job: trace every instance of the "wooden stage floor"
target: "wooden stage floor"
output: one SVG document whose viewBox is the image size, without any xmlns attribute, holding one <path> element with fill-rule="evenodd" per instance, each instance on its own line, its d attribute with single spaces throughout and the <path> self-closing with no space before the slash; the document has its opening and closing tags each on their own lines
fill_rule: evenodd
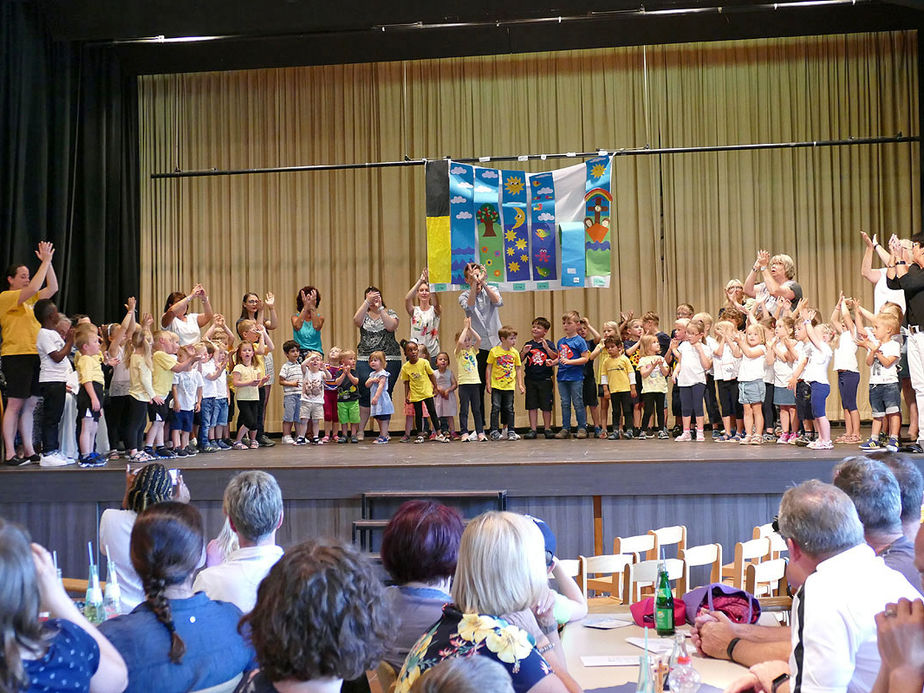
<svg viewBox="0 0 924 693">
<path fill-rule="evenodd" d="M 790 445 L 743 446 L 738 444 L 661 441 L 552 440 L 402 444 L 395 438 L 388 445 L 375 445 L 369 440 L 356 444 L 295 447 L 284 445 L 248 451 L 229 451 L 165 461 L 166 466 L 180 469 L 200 497 L 219 499 L 228 476 L 241 469 L 264 469 L 272 473 L 289 489 L 287 497 L 319 499 L 357 497 L 368 489 L 389 490 L 464 489 L 505 488 L 511 496 L 556 496 L 731 493 L 774 493 L 809 477 L 829 479 L 835 461 L 860 452 L 856 446 L 840 445 L 829 451 L 814 451 Z M 125 462 L 120 460 L 95 469 L 82 469 L 76 466 L 48 469 L 32 466 L 0 470 L 0 501 L 121 500 Z"/>
</svg>

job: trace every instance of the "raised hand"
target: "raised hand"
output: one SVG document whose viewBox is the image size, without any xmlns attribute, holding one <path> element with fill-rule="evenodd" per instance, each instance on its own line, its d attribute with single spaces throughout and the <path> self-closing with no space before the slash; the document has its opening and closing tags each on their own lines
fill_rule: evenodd
<svg viewBox="0 0 924 693">
<path fill-rule="evenodd" d="M 867 248 L 873 248 L 876 243 L 875 241 L 875 237 L 871 240 L 869 236 L 865 232 L 861 231 L 860 233 L 863 240 Z"/>
<path fill-rule="evenodd" d="M 38 258 L 41 262 L 51 261 L 54 253 L 54 248 L 52 243 L 43 241 L 38 244 L 38 247 L 35 253 Z"/>
<path fill-rule="evenodd" d="M 273 292 L 266 292 L 263 302 L 263 305 L 268 308 L 273 308 L 275 304 L 275 300 Z"/>
<path fill-rule="evenodd" d="M 136 297 L 129 297 L 125 305 L 126 312 L 130 313 L 134 313 L 136 306 Z"/>
</svg>

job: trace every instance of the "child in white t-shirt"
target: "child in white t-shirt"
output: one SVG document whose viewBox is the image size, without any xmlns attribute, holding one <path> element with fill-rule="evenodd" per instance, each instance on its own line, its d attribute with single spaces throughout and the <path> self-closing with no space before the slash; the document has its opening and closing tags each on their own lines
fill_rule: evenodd
<svg viewBox="0 0 924 693">
<path fill-rule="evenodd" d="M 869 387 L 869 400 L 873 418 L 871 435 L 868 441 L 859 447 L 863 450 L 869 451 L 881 449 L 879 442 L 879 434 L 885 422 L 888 432 L 889 440 L 885 447 L 890 451 L 897 452 L 899 447 L 898 439 L 901 422 L 900 391 L 897 369 L 901 348 L 899 343 L 892 338 L 899 332 L 900 325 L 898 319 L 892 313 L 881 313 L 876 316 L 874 324 L 874 336 L 870 337 L 864 333 L 858 334 L 856 343 L 868 351 L 866 362 L 870 366 Z"/>
<path fill-rule="evenodd" d="M 203 385 L 203 379 L 198 367 L 194 365 L 186 370 L 174 373 L 172 389 L 173 399 L 173 408 L 172 435 L 174 452 L 180 457 L 196 454 L 196 450 L 190 448 L 190 437 L 195 412 L 200 411 Z M 180 348 L 178 352 L 178 363 L 183 366 L 187 361 L 200 359 L 195 353 L 195 346 L 189 345 Z"/>
<path fill-rule="evenodd" d="M 837 335 L 833 358 L 835 371 L 837 372 L 838 384 L 846 430 L 845 434 L 836 439 L 834 443 L 861 443 L 860 431 L 860 419 L 857 403 L 857 394 L 860 378 L 857 356 L 856 328 L 850 316 L 845 297 L 842 293 L 831 315 L 831 324 Z"/>
<path fill-rule="evenodd" d="M 750 444 L 757 445 L 762 444 L 764 424 L 763 405 L 766 389 L 764 379 L 766 348 L 764 341 L 764 328 L 759 324 L 753 323 L 748 325 L 744 333 L 736 333 L 736 344 L 731 348 L 740 350 L 742 356 L 738 373 L 739 402 L 744 406 L 744 420 L 745 424 L 744 435 L 738 443 L 745 445 Z"/>
<path fill-rule="evenodd" d="M 693 440 L 690 429 L 691 421 L 695 416 L 696 442 L 705 442 L 703 402 L 706 384 L 706 372 L 712 365 L 712 353 L 704 339 L 705 326 L 701 320 L 690 320 L 686 326 L 686 341 L 678 343 L 677 339 L 672 340 L 672 352 L 679 365 L 675 374 L 676 384 L 680 391 L 683 432 L 674 441 L 684 442 Z"/>
<path fill-rule="evenodd" d="M 300 411 L 302 378 L 302 365 L 298 360 L 300 353 L 299 344 L 293 340 L 288 340 L 283 345 L 283 352 L 287 359 L 280 369 L 279 376 L 279 382 L 283 389 L 283 403 L 282 444 L 295 445 L 295 440 L 291 434 L 293 426 L 298 424 Z"/>
<path fill-rule="evenodd" d="M 791 382 L 793 389 L 800 376 L 811 386 L 811 410 L 818 439 L 809 443 L 807 447 L 814 450 L 834 448 L 830 437 L 830 424 L 826 415 L 826 399 L 830 392 L 828 377 L 828 368 L 834 353 L 830 345 L 835 335 L 834 329 L 828 324 L 811 325 L 817 313 L 812 310 L 800 311 L 799 317 L 802 321 L 808 341 L 803 345 L 803 354 L 794 372 Z"/>
<path fill-rule="evenodd" d="M 302 445 L 310 442 L 319 445 L 324 443 L 320 433 L 324 419 L 324 384 L 326 379 L 330 379 L 331 374 L 327 370 L 322 368 L 323 362 L 322 355 L 318 352 L 309 352 L 302 363 L 302 377 L 297 444 Z"/>
<path fill-rule="evenodd" d="M 42 326 L 35 341 L 40 360 L 40 368 L 39 381 L 43 398 L 41 426 L 42 440 L 42 458 L 39 465 L 45 467 L 63 466 L 73 463 L 73 459 L 68 459 L 60 450 L 59 424 L 63 413 L 67 394 L 67 380 L 73 368 L 68 357 L 74 344 L 74 331 L 68 328 L 65 338 L 56 330 L 61 317 L 55 304 L 50 299 L 41 299 L 35 303 L 34 310 L 35 317 Z"/>
</svg>

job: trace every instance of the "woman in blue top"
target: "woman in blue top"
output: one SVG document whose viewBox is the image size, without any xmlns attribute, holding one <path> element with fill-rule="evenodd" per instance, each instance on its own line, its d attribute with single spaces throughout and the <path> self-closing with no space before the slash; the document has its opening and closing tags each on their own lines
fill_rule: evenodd
<svg viewBox="0 0 924 693">
<path fill-rule="evenodd" d="M 129 614 L 112 619 L 101 625 L 100 630 L 115 646 L 127 663 L 129 674 L 128 691 L 150 691 L 154 681 L 156 690 L 162 693 L 198 690 L 225 683 L 256 667 L 253 651 L 236 628 L 243 613 L 234 604 L 210 600 L 204 592 L 192 593 L 193 577 L 204 556 L 204 530 L 202 516 L 195 507 L 185 503 L 165 502 L 153 505 L 138 515 L 131 535 L 131 560 L 145 590 L 145 600 Z"/>
<path fill-rule="evenodd" d="M 126 666 L 118 652 L 80 612 L 64 590 L 47 549 L 30 542 L 27 532 L 19 526 L 0 519 L 0 635 L 4 644 L 0 653 L 0 691 L 89 691 L 93 693 L 119 693 L 127 684 Z M 38 620 L 40 607 L 52 616 L 44 624 Z"/>
<path fill-rule="evenodd" d="M 296 298 L 297 313 L 291 316 L 291 321 L 293 329 L 293 338 L 298 343 L 300 352 L 299 361 L 301 362 L 309 351 L 315 351 L 324 355 L 320 332 L 324 323 L 324 317 L 320 315 L 318 309 L 321 299 L 320 292 L 314 287 L 309 285 L 302 288 Z"/>
</svg>

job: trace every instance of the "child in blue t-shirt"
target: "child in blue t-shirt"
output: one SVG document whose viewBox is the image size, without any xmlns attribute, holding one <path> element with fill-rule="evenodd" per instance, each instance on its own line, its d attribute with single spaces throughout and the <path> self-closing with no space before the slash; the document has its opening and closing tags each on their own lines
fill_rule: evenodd
<svg viewBox="0 0 924 693">
<path fill-rule="evenodd" d="M 559 356 L 557 377 L 562 409 L 562 428 L 555 437 L 560 440 L 570 438 L 571 414 L 571 406 L 574 405 L 578 426 L 577 439 L 587 438 L 586 423 L 586 411 L 583 400 L 584 367 L 590 356 L 586 341 L 577 334 L 580 324 L 580 314 L 576 311 L 569 311 L 562 315 L 562 326 L 565 336 L 558 341 L 557 348 Z"/>
</svg>

